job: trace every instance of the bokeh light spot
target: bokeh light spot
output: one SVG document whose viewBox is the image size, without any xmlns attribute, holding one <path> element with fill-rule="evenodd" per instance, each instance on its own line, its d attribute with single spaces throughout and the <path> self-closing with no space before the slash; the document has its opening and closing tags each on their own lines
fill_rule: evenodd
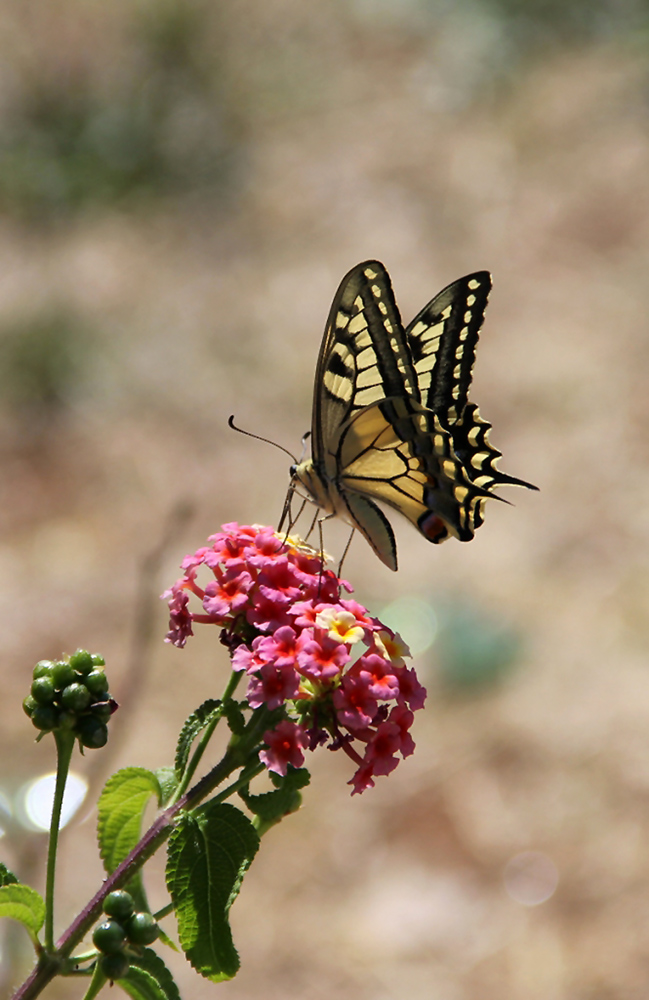
<svg viewBox="0 0 649 1000">
<path fill-rule="evenodd" d="M 554 893 L 558 885 L 559 877 L 557 868 L 553 861 L 546 855 L 540 852 L 529 851 L 518 854 L 511 858 L 505 867 L 503 876 L 505 888 L 508 894 L 514 901 L 526 906 L 536 906 L 548 900 Z"/>
<path fill-rule="evenodd" d="M 398 632 L 410 648 L 413 657 L 420 655 L 427 651 L 433 644 L 437 635 L 438 627 L 438 621 L 434 610 L 428 602 L 413 596 L 405 596 L 392 602 L 383 609 L 379 617 L 392 629 Z"/>
<path fill-rule="evenodd" d="M 44 831 L 49 829 L 56 779 L 55 772 L 41 776 L 26 784 L 20 791 L 17 799 L 19 818 L 23 825 L 33 830 Z M 79 808 L 86 797 L 88 785 L 84 778 L 71 772 L 68 776 L 61 812 L 61 828 L 67 825 Z"/>
<path fill-rule="evenodd" d="M 6 833 L 11 822 L 12 812 L 10 800 L 4 792 L 0 790 L 0 838 L 2 838 Z"/>
</svg>

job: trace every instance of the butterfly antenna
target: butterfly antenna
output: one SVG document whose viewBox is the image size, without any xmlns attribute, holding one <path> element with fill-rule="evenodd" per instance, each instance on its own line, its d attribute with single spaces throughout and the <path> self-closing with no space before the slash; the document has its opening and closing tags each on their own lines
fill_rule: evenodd
<svg viewBox="0 0 649 1000">
<path fill-rule="evenodd" d="M 282 451 L 290 457 L 295 464 L 299 464 L 295 456 L 287 449 L 275 442 L 271 440 L 243 429 L 235 425 L 234 420 L 234 415 L 231 415 L 228 419 L 228 424 L 231 429 L 250 437 L 272 445 Z"/>
</svg>

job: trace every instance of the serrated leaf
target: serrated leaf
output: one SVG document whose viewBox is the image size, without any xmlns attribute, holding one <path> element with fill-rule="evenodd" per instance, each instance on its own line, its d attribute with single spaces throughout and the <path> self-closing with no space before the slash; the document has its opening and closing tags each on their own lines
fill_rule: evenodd
<svg viewBox="0 0 649 1000">
<path fill-rule="evenodd" d="M 183 774 L 188 761 L 193 742 L 200 733 L 216 718 L 221 716 L 223 709 L 222 703 L 215 699 L 208 699 L 197 708 L 186 720 L 179 735 L 175 760 L 176 773 L 179 777 Z"/>
<path fill-rule="evenodd" d="M 273 791 L 252 795 L 245 789 L 240 789 L 239 794 L 247 806 L 259 819 L 258 831 L 260 834 L 273 825 L 279 822 L 285 816 L 299 809 L 302 801 L 300 790 L 310 783 L 310 775 L 307 769 L 289 767 L 286 777 L 270 772 L 273 783 L 276 787 Z"/>
<path fill-rule="evenodd" d="M 17 882 L 0 886 L 0 917 L 7 917 L 15 920 L 23 924 L 34 941 L 36 941 L 38 932 L 43 926 L 45 918 L 45 905 L 44 901 L 38 892 L 29 886 Z"/>
<path fill-rule="evenodd" d="M 0 886 L 18 883 L 19 881 L 15 874 L 10 870 L 0 861 Z"/>
<path fill-rule="evenodd" d="M 154 770 L 159 783 L 161 791 L 160 804 L 163 807 L 167 805 L 173 794 L 178 786 L 178 778 L 174 767 L 168 766 L 164 766 Z"/>
<path fill-rule="evenodd" d="M 142 818 L 147 805 L 153 796 L 159 805 L 161 797 L 161 789 L 156 774 L 144 768 L 130 767 L 117 772 L 108 779 L 100 796 L 98 804 L 98 840 L 101 858 L 108 874 L 112 873 L 137 844 L 141 836 Z M 138 910 L 149 910 L 140 872 L 138 872 L 125 888 L 133 897 Z"/>
<path fill-rule="evenodd" d="M 233 943 L 228 918 L 229 910 L 240 889 L 242 880 L 259 846 L 259 838 L 251 823 L 241 811 L 232 805 L 209 803 L 192 814 L 187 814 L 170 838 L 168 849 L 167 885 L 176 910 L 180 943 L 190 963 L 200 974 L 215 982 L 233 978 L 239 967 L 239 958 Z"/>
<path fill-rule="evenodd" d="M 108 874 L 112 873 L 136 845 L 140 838 L 143 813 L 150 799 L 154 796 L 159 803 L 161 795 L 161 789 L 156 775 L 147 769 L 134 767 L 130 767 L 118 771 L 108 779 L 100 796 L 98 804 L 98 839 L 101 859 Z"/>
<path fill-rule="evenodd" d="M 144 948 L 140 954 L 134 955 L 129 954 L 129 969 L 126 976 L 116 980 L 116 984 L 128 995 L 136 1000 L 181 1000 L 180 994 L 171 974 L 163 961 L 152 949 Z"/>
</svg>

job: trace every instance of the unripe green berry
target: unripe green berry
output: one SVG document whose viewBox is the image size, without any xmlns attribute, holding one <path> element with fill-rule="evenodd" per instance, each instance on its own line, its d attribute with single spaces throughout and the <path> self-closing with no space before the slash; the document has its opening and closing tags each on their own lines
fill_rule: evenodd
<svg viewBox="0 0 649 1000">
<path fill-rule="evenodd" d="M 43 731 L 50 731 L 57 727 L 59 714 L 56 708 L 52 705 L 36 705 L 31 716 L 31 721 L 36 728 Z"/>
<path fill-rule="evenodd" d="M 110 702 L 98 702 L 90 706 L 90 712 L 94 718 L 103 723 L 108 722 L 113 712 Z"/>
<path fill-rule="evenodd" d="M 108 690 L 108 681 L 104 670 L 95 668 L 84 677 L 84 684 L 93 695 L 99 697 L 107 694 Z"/>
<path fill-rule="evenodd" d="M 100 961 L 100 968 L 105 977 L 112 982 L 120 979 L 126 976 L 129 968 L 129 961 L 126 955 L 120 952 L 115 954 L 103 955 Z"/>
<path fill-rule="evenodd" d="M 54 701 L 55 695 L 55 688 L 51 676 L 43 675 L 33 680 L 31 687 L 31 695 L 39 705 L 49 705 Z"/>
<path fill-rule="evenodd" d="M 77 712 L 82 712 L 88 707 L 91 701 L 91 694 L 83 683 L 74 682 L 63 689 L 61 696 L 61 701 L 64 707 Z"/>
<path fill-rule="evenodd" d="M 123 951 L 124 946 L 126 942 L 126 933 L 122 924 L 115 920 L 109 919 L 96 927 L 93 933 L 92 939 L 95 946 L 98 950 L 105 954 L 115 954 Z"/>
<path fill-rule="evenodd" d="M 32 714 L 37 705 L 36 701 L 32 695 L 28 695 L 23 701 L 22 705 L 24 710 L 27 715 L 31 717 Z"/>
<path fill-rule="evenodd" d="M 84 675 L 90 672 L 93 667 L 93 660 L 91 655 L 88 651 L 81 649 L 76 649 L 78 650 L 69 657 L 69 661 L 73 669 Z"/>
<path fill-rule="evenodd" d="M 107 726 L 99 720 L 90 715 L 83 717 L 80 721 L 78 727 L 78 734 L 83 746 L 93 749 L 97 749 L 102 747 L 107 743 L 108 737 L 108 733 Z"/>
<path fill-rule="evenodd" d="M 133 914 L 134 908 L 134 901 L 131 895 L 124 890 L 117 890 L 110 893 L 105 899 L 103 909 L 106 914 L 119 920 L 125 920 Z"/>
<path fill-rule="evenodd" d="M 105 660 L 101 654 L 96 654 L 91 654 L 92 664 L 96 667 L 101 667 L 105 666 Z"/>
<path fill-rule="evenodd" d="M 33 670 L 33 678 L 35 679 L 38 677 L 46 675 L 51 675 L 52 670 L 54 665 L 52 661 L 48 660 L 40 660 L 35 666 Z"/>
<path fill-rule="evenodd" d="M 76 679 L 76 672 L 69 662 L 62 660 L 54 663 L 51 674 L 53 680 L 56 688 L 60 690 L 73 683 Z"/>
<path fill-rule="evenodd" d="M 62 709 L 59 713 L 57 727 L 62 730 L 71 730 L 76 727 L 78 720 L 77 714 L 71 710 L 67 709 Z"/>
<path fill-rule="evenodd" d="M 128 939 L 131 943 L 139 945 L 148 945 L 157 939 L 159 932 L 159 927 L 152 914 L 143 911 L 134 913 L 125 923 L 125 928 Z"/>
</svg>

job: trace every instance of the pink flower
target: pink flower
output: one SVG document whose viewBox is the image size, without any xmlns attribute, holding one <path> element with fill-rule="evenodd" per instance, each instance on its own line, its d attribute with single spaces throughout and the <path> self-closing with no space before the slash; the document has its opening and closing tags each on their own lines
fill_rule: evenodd
<svg viewBox="0 0 649 1000">
<path fill-rule="evenodd" d="M 341 686 L 334 691 L 333 702 L 337 715 L 339 724 L 353 731 L 366 728 L 370 726 L 378 711 L 377 699 L 371 694 L 367 680 L 357 674 L 348 674 L 342 679 Z"/>
<path fill-rule="evenodd" d="M 192 617 L 188 609 L 189 599 L 188 593 L 179 587 L 174 586 L 171 590 L 164 592 L 163 597 L 169 596 L 170 620 L 170 630 L 164 640 L 183 648 L 188 637 L 193 635 L 192 624 Z"/>
<path fill-rule="evenodd" d="M 400 748 L 402 736 L 399 726 L 393 722 L 386 721 L 379 725 L 373 738 L 367 747 L 365 761 L 371 763 L 373 774 L 378 775 L 387 775 L 398 766 L 398 759 L 395 755 Z"/>
<path fill-rule="evenodd" d="M 261 528 L 256 535 L 254 541 L 254 549 L 251 550 L 248 556 L 248 561 L 250 565 L 263 569 L 268 567 L 274 561 L 281 558 L 285 558 L 285 547 L 282 541 L 274 531 L 270 528 Z"/>
<path fill-rule="evenodd" d="M 369 653 L 358 659 L 355 669 L 368 685 L 370 693 L 377 699 L 392 699 L 397 697 L 399 693 L 399 682 L 390 663 L 376 653 Z"/>
<path fill-rule="evenodd" d="M 414 711 L 421 709 L 423 707 L 427 694 L 426 688 L 422 686 L 418 680 L 414 668 L 398 667 L 394 667 L 394 672 L 398 679 L 399 683 L 400 698 Z"/>
<path fill-rule="evenodd" d="M 303 747 L 307 745 L 307 739 L 302 727 L 295 723 L 284 719 L 272 730 L 265 732 L 263 737 L 268 749 L 260 751 L 259 757 L 268 769 L 285 777 L 289 764 L 298 769 L 304 762 Z"/>
<path fill-rule="evenodd" d="M 219 574 L 216 580 L 212 581 L 206 586 L 203 606 L 206 612 L 221 619 L 244 608 L 248 601 L 248 594 L 253 584 L 252 576 L 247 572 L 237 572 L 238 566 Z"/>
<path fill-rule="evenodd" d="M 375 783 L 372 778 L 373 772 L 371 763 L 363 763 L 358 769 L 348 784 L 353 785 L 352 795 L 361 793 L 368 788 L 375 787 Z"/>
<path fill-rule="evenodd" d="M 299 690 L 299 678 L 294 669 L 289 666 L 280 667 L 272 663 L 265 663 L 260 668 L 250 679 L 247 695 L 248 702 L 251 708 L 257 708 L 264 704 L 270 709 L 278 708 L 285 702 L 296 698 Z"/>
<path fill-rule="evenodd" d="M 415 743 L 409 731 L 413 723 L 414 719 L 413 712 L 408 709 L 403 705 L 397 705 L 392 709 L 388 718 L 388 722 L 396 724 L 399 728 L 400 738 L 399 747 L 399 751 L 404 758 L 413 754 L 415 749 Z"/>
<path fill-rule="evenodd" d="M 326 604 L 317 603 L 312 599 L 307 601 L 300 601 L 293 603 L 288 612 L 294 617 L 294 625 L 302 628 L 313 627 L 318 613 Z"/>
<path fill-rule="evenodd" d="M 295 665 L 297 652 L 296 646 L 297 632 L 290 626 L 283 626 L 275 630 L 272 636 L 265 636 L 260 639 L 258 647 L 259 655 L 268 662 L 272 662 L 279 667 Z"/>
<path fill-rule="evenodd" d="M 350 654 L 346 646 L 324 635 L 316 639 L 313 635 L 311 630 L 305 630 L 298 641 L 297 663 L 299 672 L 313 681 L 330 680 L 338 676 L 342 668 L 350 660 Z"/>
<path fill-rule="evenodd" d="M 231 658 L 231 666 L 234 671 L 244 671 L 248 673 L 253 672 L 261 668 L 266 661 L 258 652 L 262 637 L 258 637 L 253 640 L 252 649 L 242 642 L 234 651 Z"/>
<path fill-rule="evenodd" d="M 257 591 L 255 595 L 255 600 L 246 612 L 246 617 L 249 623 L 257 628 L 262 632 L 273 632 L 283 626 L 292 624 L 289 614 L 290 603 L 288 599 L 281 597 L 275 601 L 266 597 Z"/>
</svg>

